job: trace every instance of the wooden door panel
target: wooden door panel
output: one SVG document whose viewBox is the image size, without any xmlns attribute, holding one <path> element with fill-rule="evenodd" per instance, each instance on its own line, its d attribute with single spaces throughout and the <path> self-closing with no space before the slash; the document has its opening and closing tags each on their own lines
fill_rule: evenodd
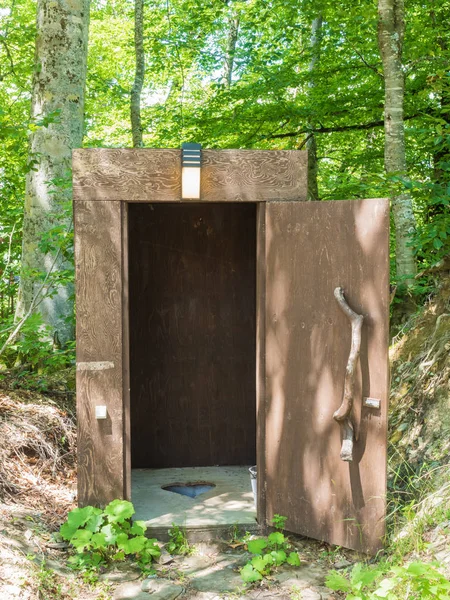
<svg viewBox="0 0 450 600">
<path fill-rule="evenodd" d="M 380 547 L 384 531 L 386 476 L 386 437 L 388 399 L 389 207 L 387 199 L 300 203 L 291 202 L 268 203 L 266 209 L 266 309 L 265 313 L 266 327 L 266 436 L 263 484 L 267 503 L 266 517 L 269 521 L 276 513 L 287 516 L 287 530 L 336 544 L 373 553 Z M 350 348 L 350 324 L 338 306 L 333 292 L 338 285 L 343 288 L 349 305 L 364 316 L 360 362 L 358 366 L 355 417 L 359 438 L 355 445 L 353 462 L 347 463 L 340 459 L 341 437 L 340 428 L 333 418 L 333 413 L 341 404 L 346 366 Z M 380 410 L 362 406 L 362 396 L 381 399 Z"/>
</svg>

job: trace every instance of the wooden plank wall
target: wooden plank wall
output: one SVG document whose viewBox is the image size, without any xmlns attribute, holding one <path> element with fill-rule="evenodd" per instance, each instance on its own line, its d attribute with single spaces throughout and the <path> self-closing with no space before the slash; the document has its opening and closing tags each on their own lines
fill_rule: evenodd
<svg viewBox="0 0 450 600">
<path fill-rule="evenodd" d="M 123 200 L 129 202 L 181 202 L 181 150 L 131 149 L 83 149 L 73 151 L 73 186 L 78 200 L 101 201 Z M 201 184 L 201 200 L 208 202 L 260 202 L 290 200 L 306 200 L 307 153 L 302 151 L 222 150 L 203 150 L 202 155 Z"/>
<path fill-rule="evenodd" d="M 131 439 L 133 467 L 155 468 L 254 464 L 256 448 L 255 330 L 256 314 L 256 206 L 251 204 L 188 203 L 181 205 L 167 204 L 129 205 L 130 276 Z"/>
<path fill-rule="evenodd" d="M 301 203 L 274 203 L 266 205 L 266 295 L 266 390 L 267 404 L 266 449 L 267 513 L 269 519 L 276 513 L 288 516 L 287 529 L 334 544 L 374 553 L 381 547 L 385 513 L 388 388 L 389 252 L 389 202 L 384 199 L 341 202 Z M 355 405 L 359 434 L 352 464 L 340 460 L 341 439 L 340 428 L 333 418 L 333 413 L 341 404 L 345 373 L 351 342 L 351 326 L 334 298 L 334 288 L 343 286 L 348 304 L 364 317 L 360 365 Z M 362 406 L 362 396 L 380 398 L 382 409 L 376 410 Z"/>
<path fill-rule="evenodd" d="M 78 460 L 78 501 L 81 506 L 90 504 L 102 506 L 115 498 L 124 497 L 123 390 L 122 355 L 122 274 L 123 266 L 121 233 L 122 203 L 117 201 L 84 202 L 74 201 L 76 283 L 77 291 L 76 309 L 77 367 Z M 95 415 L 95 405 L 106 405 L 108 413 L 107 420 L 96 420 Z"/>
</svg>

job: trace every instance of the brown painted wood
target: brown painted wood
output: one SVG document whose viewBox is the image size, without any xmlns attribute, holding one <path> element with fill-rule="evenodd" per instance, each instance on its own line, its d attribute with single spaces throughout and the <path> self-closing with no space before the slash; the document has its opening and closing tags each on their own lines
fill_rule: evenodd
<svg viewBox="0 0 450 600">
<path fill-rule="evenodd" d="M 256 448 L 256 347 L 255 268 L 256 262 L 256 204 L 210 204 L 181 204 L 129 205 L 130 274 L 129 289 L 130 315 L 131 416 L 132 467 L 171 467 L 246 464 L 254 464 Z"/>
<path fill-rule="evenodd" d="M 206 201 L 242 201 L 253 202 L 306 200 L 307 192 L 307 152 L 297 151 L 227 150 L 204 150 L 202 154 L 201 189 L 201 200 Z"/>
<path fill-rule="evenodd" d="M 145 149 L 114 149 L 92 148 L 73 150 L 73 189 L 78 199 L 93 201 L 101 200 L 105 201 L 150 202 L 158 202 L 165 201 L 172 202 L 181 200 L 181 151 L 166 149 L 159 150 Z"/>
<path fill-rule="evenodd" d="M 84 202 L 76 201 L 74 205 L 75 233 L 75 255 L 77 298 L 77 327 L 76 331 L 77 347 L 78 480 L 78 501 L 81 506 L 90 504 L 103 506 L 113 499 L 123 497 L 124 490 L 123 469 L 124 460 L 123 443 L 123 416 L 122 397 L 123 393 L 122 352 L 122 271 L 121 202 Z M 107 420 L 96 420 L 95 415 L 95 405 L 107 405 L 108 414 Z"/>
<path fill-rule="evenodd" d="M 124 455 L 123 475 L 124 479 L 124 498 L 131 501 L 131 442 L 130 407 L 130 345 L 129 322 L 129 260 L 128 251 L 129 247 L 128 230 L 128 203 L 122 203 L 122 312 L 122 343 L 123 377 L 123 433 Z"/>
<path fill-rule="evenodd" d="M 266 203 L 260 203 L 257 207 L 257 256 L 256 279 L 256 411 L 257 429 L 256 434 L 257 446 L 257 465 L 259 473 L 265 473 L 265 450 L 266 438 L 265 434 L 266 422 L 265 364 L 265 306 L 266 302 L 265 291 L 266 266 L 265 259 L 265 223 Z M 257 517 L 259 525 L 265 527 L 266 515 L 266 494 L 264 477 L 258 477 L 257 482 L 258 489 L 257 494 Z"/>
<path fill-rule="evenodd" d="M 287 527 L 291 531 L 339 545 L 372 553 L 380 548 L 384 530 L 386 479 L 386 437 L 388 401 L 389 207 L 387 199 L 345 202 L 301 203 L 271 203 L 266 205 L 266 384 L 267 409 L 266 430 L 266 469 L 262 474 L 266 488 L 268 520 L 276 513 L 288 516 Z M 359 438 L 355 445 L 353 463 L 345 463 L 340 458 L 340 428 L 333 418 L 333 413 L 341 404 L 346 367 L 351 343 L 351 331 L 348 320 L 338 306 L 333 293 L 337 286 L 343 287 L 348 304 L 357 312 L 364 315 L 361 353 L 355 409 Z M 380 398 L 381 410 L 362 407 L 362 396 Z"/>
<path fill-rule="evenodd" d="M 92 149 L 73 150 L 73 187 L 78 199 L 89 201 L 166 202 L 181 202 L 181 150 L 131 149 Z M 211 202 L 260 202 L 278 200 L 306 200 L 307 153 L 302 151 L 222 150 L 203 150 L 202 155 L 201 188 L 201 200 Z"/>
</svg>

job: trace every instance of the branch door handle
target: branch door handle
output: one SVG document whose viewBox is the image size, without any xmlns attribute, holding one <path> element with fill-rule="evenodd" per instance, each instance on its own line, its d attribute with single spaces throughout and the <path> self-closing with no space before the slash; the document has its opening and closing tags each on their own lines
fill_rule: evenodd
<svg viewBox="0 0 450 600">
<path fill-rule="evenodd" d="M 341 309 L 351 322 L 351 346 L 346 369 L 342 402 L 340 406 L 333 415 L 334 420 L 341 426 L 342 434 L 342 443 L 340 457 L 343 461 L 350 462 L 353 460 L 354 429 L 352 418 L 352 410 L 354 399 L 355 390 L 356 370 L 357 363 L 360 355 L 361 341 L 361 333 L 364 317 L 353 311 L 348 304 L 344 296 L 344 291 L 340 286 L 334 289 L 334 295 Z"/>
</svg>

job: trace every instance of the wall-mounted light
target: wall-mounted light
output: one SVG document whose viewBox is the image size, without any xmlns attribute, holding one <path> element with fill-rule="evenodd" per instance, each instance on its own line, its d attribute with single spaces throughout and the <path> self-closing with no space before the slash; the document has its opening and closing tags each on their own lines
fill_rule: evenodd
<svg viewBox="0 0 450 600">
<path fill-rule="evenodd" d="M 201 156 L 201 144 L 193 143 L 182 143 L 182 199 L 200 199 L 200 178 Z"/>
</svg>

